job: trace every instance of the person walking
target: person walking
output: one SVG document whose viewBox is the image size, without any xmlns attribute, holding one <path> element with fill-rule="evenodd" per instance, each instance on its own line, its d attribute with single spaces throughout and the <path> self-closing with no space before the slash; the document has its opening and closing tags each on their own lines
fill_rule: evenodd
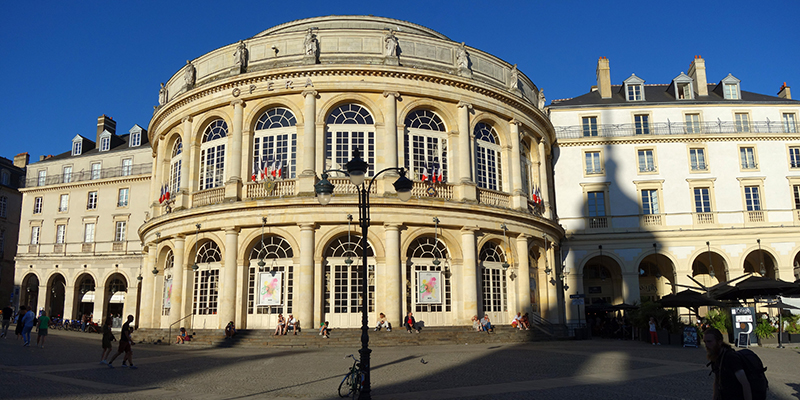
<svg viewBox="0 0 800 400">
<path fill-rule="evenodd" d="M 5 338 L 7 337 L 7 332 L 13 316 L 14 314 L 14 310 L 11 303 L 9 305 L 2 309 L 2 332 L 0 333 L 0 337 Z"/>
<path fill-rule="evenodd" d="M 22 331 L 22 335 L 24 343 L 23 346 L 28 348 L 30 344 L 30 338 L 31 330 L 33 329 L 35 317 L 34 313 L 30 307 L 26 307 L 26 312 L 22 318 L 22 324 L 23 326 Z"/>
<path fill-rule="evenodd" d="M 24 325 L 22 321 L 27 309 L 27 307 L 23 305 L 24 306 L 20 306 L 19 312 L 17 313 L 16 318 L 16 325 L 15 329 L 16 339 L 19 339 L 22 335 L 22 333 Z"/>
<path fill-rule="evenodd" d="M 713 390 L 713 400 L 740 400 L 738 399 L 752 400 L 751 386 L 744 369 L 743 361 L 739 356 L 732 348 L 730 344 L 724 342 L 722 334 L 720 331 L 714 328 L 708 328 L 703 335 L 703 341 L 705 345 L 708 359 L 712 364 L 712 371 L 715 375 Z"/>
<path fill-rule="evenodd" d="M 46 317 L 44 310 L 41 310 L 39 316 L 38 320 L 37 343 L 37 347 L 44 348 L 44 344 L 46 336 L 48 335 L 48 331 L 50 319 L 47 315 Z"/>
<path fill-rule="evenodd" d="M 134 344 L 131 338 L 131 329 L 130 325 L 134 319 L 133 315 L 129 315 L 127 318 L 127 322 L 122 326 L 121 335 L 119 342 L 118 352 L 109 360 L 107 364 L 109 368 L 114 368 L 112 364 L 117 357 L 123 353 L 125 353 L 122 363 L 122 367 L 129 367 L 132 369 L 136 369 L 132 361 L 132 345 Z"/>
<path fill-rule="evenodd" d="M 651 343 L 654 345 L 661 345 L 660 341 L 659 341 L 657 332 L 656 327 L 656 323 L 654 317 L 650 317 L 649 322 L 649 330 Z"/>
<path fill-rule="evenodd" d="M 101 364 L 108 364 L 107 358 L 111 355 L 112 349 L 112 341 L 116 340 L 112 332 L 112 326 L 113 318 L 109 317 L 104 322 L 102 331 L 103 335 L 102 342 L 102 347 L 103 351 L 101 355 Z"/>
</svg>

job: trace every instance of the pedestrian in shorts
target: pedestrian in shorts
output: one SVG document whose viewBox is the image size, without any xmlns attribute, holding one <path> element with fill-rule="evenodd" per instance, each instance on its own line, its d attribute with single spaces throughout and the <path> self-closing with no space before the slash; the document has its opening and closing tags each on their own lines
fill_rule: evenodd
<svg viewBox="0 0 800 400">
<path fill-rule="evenodd" d="M 44 310 L 42 310 L 39 315 L 38 322 L 37 348 L 38 347 L 44 348 L 44 344 L 46 336 L 48 335 L 48 331 L 50 319 L 47 315 L 46 317 Z"/>
<path fill-rule="evenodd" d="M 102 344 L 103 352 L 102 352 L 100 364 L 108 364 L 107 358 L 111 355 L 112 349 L 112 341 L 116 340 L 112 332 L 112 325 L 113 319 L 110 317 L 104 321 L 102 329 L 103 336 L 102 340 Z"/>
</svg>

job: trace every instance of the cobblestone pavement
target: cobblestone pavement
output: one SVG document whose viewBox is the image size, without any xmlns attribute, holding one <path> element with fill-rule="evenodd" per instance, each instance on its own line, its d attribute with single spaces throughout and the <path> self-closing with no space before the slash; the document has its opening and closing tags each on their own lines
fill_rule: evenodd
<svg viewBox="0 0 800 400">
<path fill-rule="evenodd" d="M 498 345 L 462 343 L 436 346 L 406 346 L 374 348 L 372 354 L 373 398 L 380 399 L 711 399 L 711 390 L 704 350 L 671 346 L 652 346 L 641 342 L 601 340 Z M 343 356 L 357 352 L 358 348 L 278 349 L 206 348 L 139 344 L 134 347 L 134 360 L 139 370 L 122 369 L 119 357 L 114 370 L 99 364 L 100 335 L 57 331 L 48 336 L 46 348 L 21 347 L 22 340 L 0 339 L 0 398 L 37 399 L 243 399 L 274 398 L 337 399 L 337 386 L 352 362 Z M 800 349 L 754 348 L 768 366 L 772 399 L 800 399 Z"/>
</svg>

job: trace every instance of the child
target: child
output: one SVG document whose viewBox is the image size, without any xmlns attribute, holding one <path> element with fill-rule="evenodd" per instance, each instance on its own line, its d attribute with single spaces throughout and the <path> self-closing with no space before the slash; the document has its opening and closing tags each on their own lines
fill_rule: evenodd
<svg viewBox="0 0 800 400">
<path fill-rule="evenodd" d="M 189 341 L 191 340 L 191 336 L 187 334 L 185 327 L 180 327 L 180 332 L 177 338 L 176 344 L 183 344 L 186 342 L 184 341 Z"/>
</svg>

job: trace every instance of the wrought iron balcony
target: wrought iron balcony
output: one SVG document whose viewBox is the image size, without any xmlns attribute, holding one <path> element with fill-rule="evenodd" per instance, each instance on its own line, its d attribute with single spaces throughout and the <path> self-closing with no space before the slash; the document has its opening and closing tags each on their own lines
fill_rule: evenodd
<svg viewBox="0 0 800 400">
<path fill-rule="evenodd" d="M 66 174 L 60 173 L 48 176 L 43 179 L 36 177 L 25 180 L 25 187 L 32 187 L 52 185 L 110 178 L 114 178 L 124 176 L 133 176 L 147 174 L 151 174 L 152 170 L 152 164 L 147 163 L 130 166 L 124 166 L 109 168 L 104 168 L 99 171 L 86 170 L 77 172 L 73 172 Z"/>
<path fill-rule="evenodd" d="M 569 126 L 555 126 L 557 139 L 574 139 L 596 137 L 623 137 L 700 134 L 736 134 L 746 133 L 750 134 L 777 133 L 791 133 L 798 132 L 800 125 L 789 125 L 781 121 L 755 121 L 745 124 L 741 122 L 716 120 L 718 121 L 711 121 L 691 123 L 679 122 L 655 122 L 644 125 L 632 123 L 622 124 L 604 124 L 588 126 L 579 125 Z"/>
</svg>

